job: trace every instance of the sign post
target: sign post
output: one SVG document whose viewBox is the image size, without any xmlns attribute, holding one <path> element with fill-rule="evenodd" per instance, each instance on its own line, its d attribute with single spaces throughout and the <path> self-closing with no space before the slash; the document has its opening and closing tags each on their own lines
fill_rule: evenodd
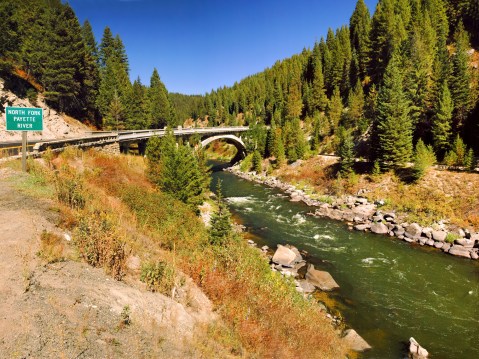
<svg viewBox="0 0 479 359">
<path fill-rule="evenodd" d="M 43 131 L 43 108 L 11 107 L 6 107 L 6 131 L 22 131 L 22 170 L 26 173 L 27 134 L 28 131 Z"/>
</svg>

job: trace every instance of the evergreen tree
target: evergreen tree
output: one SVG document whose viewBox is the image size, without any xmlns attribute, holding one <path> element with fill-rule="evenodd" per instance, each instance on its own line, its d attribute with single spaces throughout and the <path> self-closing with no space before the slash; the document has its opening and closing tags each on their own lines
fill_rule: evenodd
<svg viewBox="0 0 479 359">
<path fill-rule="evenodd" d="M 155 68 L 151 77 L 150 83 L 150 87 L 148 91 L 148 94 L 150 106 L 150 120 L 149 120 L 151 128 L 162 128 L 170 124 L 171 118 L 171 113 L 170 104 L 167 91 L 165 86 L 160 79 L 157 69 Z"/>
<path fill-rule="evenodd" d="M 85 47 L 85 53 L 82 77 L 82 86 L 80 90 L 80 96 L 82 100 L 85 114 L 89 118 L 95 120 L 98 118 L 98 112 L 96 102 L 100 84 L 100 77 L 98 53 L 97 45 L 89 22 L 86 20 L 82 28 L 82 36 Z"/>
<path fill-rule="evenodd" d="M 354 152 L 354 143 L 351 131 L 347 130 L 342 127 L 340 127 L 338 131 L 339 137 L 339 144 L 337 153 L 340 158 L 340 173 L 344 176 L 349 174 L 353 172 L 354 158 L 355 157 Z"/>
<path fill-rule="evenodd" d="M 364 2 L 364 0 L 358 0 L 354 11 L 350 19 L 350 33 L 351 45 L 357 57 L 357 74 L 355 74 L 355 78 L 361 80 L 365 78 L 368 72 L 368 66 L 370 61 L 369 57 L 370 49 L 370 43 L 369 36 L 371 28 L 371 17 L 368 8 Z"/>
<path fill-rule="evenodd" d="M 146 93 L 146 89 L 141 83 L 140 77 L 134 82 L 131 90 L 127 97 L 128 117 L 126 125 L 128 129 L 133 129 L 137 130 L 146 129 L 150 127 L 148 120 L 149 120 L 149 106 L 148 99 Z"/>
<path fill-rule="evenodd" d="M 217 201 L 218 211 L 214 212 L 211 217 L 210 227 L 209 232 L 209 236 L 210 244 L 217 246 L 226 246 L 233 235 L 232 225 L 231 220 L 231 215 L 226 205 L 223 200 L 221 186 L 221 181 L 218 181 L 217 186 Z"/>
<path fill-rule="evenodd" d="M 400 59 L 398 55 L 394 54 L 387 67 L 384 76 L 383 84 L 379 91 L 377 109 L 377 118 L 378 158 L 386 165 L 390 163 L 394 165 L 399 165 L 404 164 L 410 160 L 412 156 L 412 124 L 409 115 L 409 103 L 403 91 L 403 79 L 399 65 Z"/>
<path fill-rule="evenodd" d="M 444 81 L 443 84 L 440 98 L 435 107 L 435 115 L 432 130 L 434 146 L 440 158 L 442 159 L 446 151 L 449 149 L 452 132 L 452 117 L 454 106 L 448 86 L 447 81 Z"/>
<path fill-rule="evenodd" d="M 150 178 L 158 185 L 160 189 L 187 204 L 197 212 L 197 206 L 202 203 L 204 195 L 207 189 L 205 179 L 206 173 L 202 173 L 197 158 L 189 146 L 181 144 L 177 146 L 172 129 L 168 130 L 164 137 L 159 140 L 150 139 L 148 143 L 146 153 L 148 160 Z"/>
<path fill-rule="evenodd" d="M 414 157 L 414 165 L 413 169 L 414 173 L 414 179 L 417 180 L 423 177 L 427 170 L 436 162 L 436 158 L 433 150 L 431 146 L 426 146 L 420 138 L 416 145 Z"/>
<path fill-rule="evenodd" d="M 325 111 L 328 101 L 325 91 L 324 79 L 321 61 L 320 59 L 317 59 L 314 64 L 314 69 L 312 85 L 311 94 L 310 107 L 313 114 L 317 111 Z"/>
<path fill-rule="evenodd" d="M 332 132 L 336 131 L 339 125 L 341 118 L 343 110 L 343 106 L 342 101 L 338 87 L 336 87 L 333 92 L 332 97 L 328 105 L 327 113 L 329 120 Z"/>
<path fill-rule="evenodd" d="M 99 60 L 101 68 L 105 68 L 107 65 L 108 60 L 112 58 L 113 57 L 114 49 L 114 38 L 110 28 L 109 27 L 105 27 L 100 45 L 99 54 Z"/>
<path fill-rule="evenodd" d="M 358 79 L 355 88 L 354 86 L 354 91 L 350 91 L 348 98 L 347 123 L 348 127 L 359 127 L 361 130 L 361 132 L 365 130 L 366 126 L 364 116 L 364 110 L 365 104 L 363 88 L 361 84 Z"/>
<path fill-rule="evenodd" d="M 116 90 L 110 103 L 109 109 L 104 118 L 104 126 L 106 129 L 121 130 L 125 130 L 125 110 Z"/>
<path fill-rule="evenodd" d="M 455 53 L 452 58 L 452 73 L 450 83 L 451 93 L 455 108 L 453 117 L 455 128 L 460 129 L 463 125 L 471 108 L 471 75 L 469 67 L 469 58 L 467 52 L 466 52 L 469 47 L 469 39 L 461 22 L 460 22 L 454 36 L 455 38 Z"/>
<path fill-rule="evenodd" d="M 253 153 L 252 164 L 253 166 L 253 170 L 258 174 L 262 172 L 262 158 L 261 153 L 257 150 L 256 149 Z"/>
</svg>

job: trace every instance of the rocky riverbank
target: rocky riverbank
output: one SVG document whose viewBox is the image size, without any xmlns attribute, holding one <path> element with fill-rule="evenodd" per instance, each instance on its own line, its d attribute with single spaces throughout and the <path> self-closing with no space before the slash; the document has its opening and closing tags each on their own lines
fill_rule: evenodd
<svg viewBox="0 0 479 359">
<path fill-rule="evenodd" d="M 404 214 L 392 212 L 381 212 L 382 201 L 371 203 L 359 194 L 355 196 L 329 197 L 327 202 L 312 198 L 303 191 L 288 183 L 283 182 L 277 178 L 253 172 L 242 172 L 237 165 L 226 170 L 244 179 L 279 189 L 290 196 L 290 201 L 302 202 L 316 209 L 308 214 L 313 216 L 330 218 L 347 222 L 351 229 L 362 231 L 368 231 L 378 234 L 388 235 L 410 243 L 414 243 L 422 246 L 426 245 L 435 248 L 451 255 L 475 260 L 479 260 L 479 232 L 474 232 L 461 228 L 451 228 L 443 221 L 438 221 L 429 227 L 423 227 L 416 223 L 409 223 L 407 218 Z"/>
</svg>

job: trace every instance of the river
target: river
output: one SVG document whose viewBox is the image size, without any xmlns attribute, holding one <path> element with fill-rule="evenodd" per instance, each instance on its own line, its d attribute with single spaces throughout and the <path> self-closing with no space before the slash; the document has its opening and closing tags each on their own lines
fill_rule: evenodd
<svg viewBox="0 0 479 359">
<path fill-rule="evenodd" d="M 345 224 L 337 221 L 316 218 L 306 215 L 311 209 L 302 203 L 293 203 L 277 190 L 249 182 L 226 172 L 213 172 L 212 189 L 219 177 L 222 181 L 223 195 L 236 219 L 246 226 L 246 230 L 259 246 L 266 245 L 275 249 L 277 244 L 291 244 L 309 253 L 308 261 L 314 263 L 316 268 L 330 272 L 340 286 L 339 290 L 322 299 L 327 305 L 340 312 L 347 325 L 355 329 L 373 348 L 360 357 L 371 359 L 404 358 L 406 345 L 411 336 L 430 352 L 430 359 L 464 359 L 479 358 L 479 266 L 477 262 L 445 255 L 428 247 L 413 246 L 402 241 L 383 236 L 348 230 Z"/>
</svg>

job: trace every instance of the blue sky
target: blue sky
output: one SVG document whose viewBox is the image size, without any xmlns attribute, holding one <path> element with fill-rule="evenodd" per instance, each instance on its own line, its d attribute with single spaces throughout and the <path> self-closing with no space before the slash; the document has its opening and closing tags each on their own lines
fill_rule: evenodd
<svg viewBox="0 0 479 359">
<path fill-rule="evenodd" d="M 114 34 L 119 34 L 125 45 L 130 63 L 130 75 L 133 81 L 139 76 L 144 84 L 148 85 L 154 68 L 156 67 L 169 92 L 177 92 L 187 94 L 202 94 L 223 86 L 230 86 L 244 78 L 272 66 L 275 62 L 301 52 L 303 48 L 310 48 L 326 34 L 328 27 L 335 28 L 347 24 L 356 4 L 356 0 L 134 0 L 68 0 L 81 22 L 88 19 L 92 25 L 97 42 L 101 41 L 104 28 L 108 25 Z M 378 0 L 365 0 L 372 14 Z"/>
</svg>

